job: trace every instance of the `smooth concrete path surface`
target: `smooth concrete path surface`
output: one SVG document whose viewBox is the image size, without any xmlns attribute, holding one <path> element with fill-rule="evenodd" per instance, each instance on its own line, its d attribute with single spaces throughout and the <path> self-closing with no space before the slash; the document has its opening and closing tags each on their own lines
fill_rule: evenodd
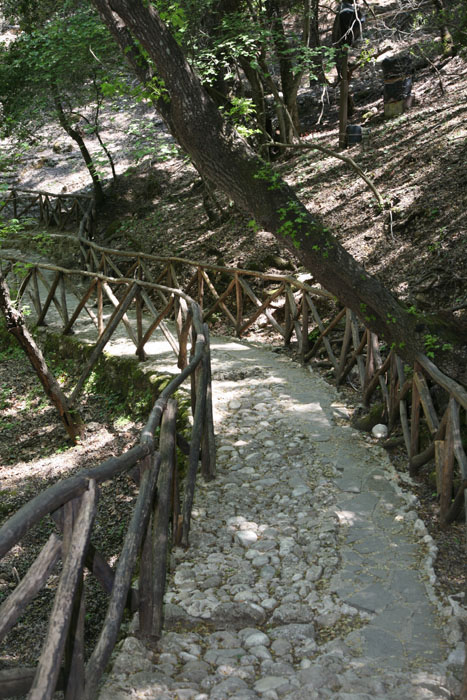
<svg viewBox="0 0 467 700">
<path fill-rule="evenodd" d="M 165 600 L 165 631 L 156 650 L 147 647 L 136 637 L 137 619 L 130 624 L 127 635 L 115 652 L 99 696 L 100 700 L 146 699 L 155 700 L 244 700 L 256 698 L 275 700 L 359 700 L 379 698 L 415 700 L 457 698 L 464 654 L 458 617 L 453 614 L 454 604 L 437 596 L 432 564 L 437 550 L 422 521 L 418 519 L 408 477 L 396 472 L 378 442 L 349 427 L 348 412 L 337 391 L 317 374 L 261 344 L 216 337 L 211 342 L 218 475 L 208 485 L 198 480 L 188 550 L 173 550 Z M 144 368 L 176 372 L 175 359 L 161 335 L 156 335 Z M 118 355 L 134 355 L 134 346 L 126 340 L 123 327 L 105 350 Z M 75 336 L 88 335 L 86 320 Z"/>
</svg>

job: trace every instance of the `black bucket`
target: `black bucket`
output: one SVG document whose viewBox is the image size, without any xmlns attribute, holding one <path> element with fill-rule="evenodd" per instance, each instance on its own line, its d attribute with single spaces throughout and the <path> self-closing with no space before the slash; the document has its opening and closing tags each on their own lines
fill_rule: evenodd
<svg viewBox="0 0 467 700">
<path fill-rule="evenodd" d="M 346 136 L 347 146 L 352 146 L 362 141 L 362 127 L 359 125 L 347 125 L 346 132 Z"/>
</svg>

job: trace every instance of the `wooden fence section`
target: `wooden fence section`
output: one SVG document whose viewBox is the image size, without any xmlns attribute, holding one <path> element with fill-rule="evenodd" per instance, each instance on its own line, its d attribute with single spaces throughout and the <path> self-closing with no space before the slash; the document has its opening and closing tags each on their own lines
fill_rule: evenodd
<svg viewBox="0 0 467 700">
<path fill-rule="evenodd" d="M 95 208 L 95 203 L 92 195 L 80 195 L 61 193 L 52 193 L 44 191 L 13 188 L 3 193 L 0 205 L 0 214 L 5 217 L 13 218 L 19 220 L 26 217 L 37 219 L 47 227 L 56 228 L 60 231 L 68 229 L 78 230 L 80 236 L 86 239 L 93 239 L 95 232 L 96 219 Z"/>
<path fill-rule="evenodd" d="M 199 463 L 206 478 L 213 477 L 215 464 L 208 329 L 206 322 L 220 313 L 240 338 L 258 321 L 276 332 L 286 345 L 295 342 L 301 359 L 329 369 L 338 385 L 348 381 L 361 392 L 364 405 L 381 403 L 381 420 L 388 424 L 392 443 L 402 442 L 408 452 L 411 475 L 433 460 L 443 524 L 454 521 L 467 506 L 467 459 L 464 445 L 467 423 L 467 391 L 444 374 L 425 356 L 420 354 L 414 367 L 409 367 L 350 311 L 337 303 L 329 293 L 300 279 L 209 265 L 174 257 L 170 258 L 102 248 L 81 235 L 77 240 L 86 263 L 85 270 L 70 270 L 54 265 L 30 263 L 25 277 L 16 281 L 18 304 L 29 296 L 35 308 L 38 324 L 47 323 L 53 305 L 60 315 L 63 333 L 71 333 L 83 309 L 96 327 L 96 345 L 70 398 L 75 402 L 101 351 L 122 322 L 140 360 L 145 360 L 145 347 L 159 327 L 177 356 L 181 373 L 172 381 L 155 404 L 138 446 L 121 456 L 52 487 L 25 506 L 0 529 L 0 557 L 10 550 L 31 526 L 51 512 L 63 536 L 51 538 L 23 580 L 0 610 L 0 637 L 5 634 L 31 599 L 43 585 L 60 557 L 64 563 L 54 609 L 60 623 L 50 625 L 38 668 L 0 673 L 0 698 L 31 690 L 29 698 L 49 698 L 55 687 L 65 687 L 65 698 L 91 698 L 114 645 L 125 603 L 140 613 L 141 634 L 160 635 L 169 519 L 173 541 L 187 546 L 195 481 Z M 100 482 L 132 469 L 138 476 L 141 488 L 116 570 L 112 569 L 92 544 L 92 531 L 97 512 L 97 492 Z M 82 655 L 84 616 L 82 592 L 85 568 L 91 569 L 111 598 L 101 637 L 85 666 Z M 192 383 L 193 432 L 188 446 L 176 436 L 174 392 L 188 376 Z M 174 446 L 177 440 L 189 458 L 182 505 L 177 494 Z M 140 561 L 138 590 L 131 590 L 129 581 L 138 556 Z M 17 260 L 0 251 L 0 259 L 13 274 Z M 105 298 L 113 310 L 107 322 L 104 311 Z M 160 439 L 156 450 L 154 435 L 160 427 Z"/>
<path fill-rule="evenodd" d="M 55 305 L 62 318 L 64 334 L 70 332 L 83 307 L 96 326 L 99 338 L 95 350 L 74 391 L 72 401 L 76 399 L 90 371 L 118 324 L 123 322 L 140 360 L 146 359 L 145 346 L 159 327 L 179 359 L 181 370 L 186 362 L 186 343 L 188 336 L 186 326 L 188 294 L 197 299 L 206 322 L 216 313 L 222 316 L 240 338 L 261 318 L 262 324 L 275 331 L 285 344 L 295 342 L 301 359 L 329 369 L 338 385 L 349 382 L 360 392 L 365 407 L 376 402 L 382 404 L 381 421 L 388 424 L 391 435 L 390 445 L 397 439 L 405 446 L 410 462 L 410 473 L 415 475 L 422 466 L 434 459 L 442 522 L 450 522 L 458 517 L 466 500 L 467 464 L 465 437 L 467 422 L 467 391 L 440 372 L 426 356 L 421 355 L 415 367 L 406 367 L 402 360 L 361 323 L 354 312 L 338 305 L 329 293 L 300 279 L 205 264 L 175 257 L 169 258 L 104 248 L 82 238 L 79 245 L 86 250 L 88 271 L 72 271 L 54 266 L 34 265 L 19 285 L 18 295 L 23 297 L 27 287 L 36 310 L 39 325 L 44 322 L 51 304 Z M 66 289 L 73 290 L 80 300 L 73 314 L 66 307 Z M 105 328 L 103 318 L 104 297 L 115 310 Z M 48 287 L 46 303 L 41 304 L 38 288 L 39 281 Z M 76 274 L 87 283 L 82 293 L 71 280 Z M 136 321 L 132 326 L 126 313 L 130 305 L 135 311 Z M 168 319 L 175 319 L 176 338 L 167 324 Z M 45 276 L 46 269 L 55 276 L 48 282 Z M 96 299 L 96 311 L 89 305 L 92 298 Z"/>
<path fill-rule="evenodd" d="M 182 344 L 184 369 L 162 392 L 154 405 L 138 445 L 121 455 L 53 485 L 24 506 L 4 524 L 0 531 L 0 557 L 4 556 L 33 528 L 45 517 L 52 517 L 61 535 L 52 534 L 39 555 L 19 584 L 0 607 L 0 640 L 14 626 L 28 604 L 45 585 L 50 574 L 62 560 L 62 568 L 46 635 L 37 667 L 0 670 L 0 699 L 28 692 L 30 700 L 45 700 L 52 697 L 56 689 L 63 689 L 65 698 L 73 700 L 94 700 L 99 682 L 115 645 L 125 609 L 139 610 L 140 634 L 158 638 L 162 628 L 162 607 L 166 576 L 167 554 L 170 542 L 188 547 L 192 503 L 199 462 L 204 479 L 209 480 L 215 476 L 215 451 L 212 414 L 209 333 L 198 304 L 189 301 L 184 329 L 187 338 L 191 331 L 191 359 L 186 362 L 186 344 Z M 99 484 L 127 472 L 140 485 L 116 568 L 112 568 L 93 544 L 93 531 L 99 520 Z M 101 632 L 88 661 L 84 661 L 85 605 L 86 569 L 95 576 L 108 596 L 108 607 Z M 175 392 L 187 378 L 191 378 L 193 423 L 189 442 L 176 433 L 177 404 Z M 184 482 L 184 492 L 180 493 L 175 448 L 176 444 L 187 454 L 188 470 Z M 138 586 L 132 585 L 132 578 L 138 564 Z"/>
</svg>

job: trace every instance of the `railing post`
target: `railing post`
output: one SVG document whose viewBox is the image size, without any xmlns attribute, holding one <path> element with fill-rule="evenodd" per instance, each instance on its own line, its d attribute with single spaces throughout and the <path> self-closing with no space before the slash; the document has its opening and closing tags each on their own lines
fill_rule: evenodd
<svg viewBox="0 0 467 700">
<path fill-rule="evenodd" d="M 440 495 L 440 522 L 444 527 L 446 524 L 446 517 L 450 508 L 452 499 L 453 474 L 454 460 L 454 443 L 452 417 L 453 405 L 454 399 L 450 399 L 448 420 L 446 426 L 446 430 L 443 450 L 441 452 L 442 461 L 440 467 L 440 484 L 441 488 Z"/>
<path fill-rule="evenodd" d="M 203 427 L 203 435 L 201 452 L 202 460 L 202 473 L 204 478 L 208 481 L 214 479 L 216 472 L 216 453 L 213 416 L 212 399 L 211 366 L 211 361 L 209 337 L 209 329 L 207 324 L 203 325 L 206 341 L 203 358 L 203 370 L 206 375 L 206 386 L 205 413 Z"/>
<path fill-rule="evenodd" d="M 159 639 L 162 631 L 163 619 L 163 600 L 165 589 L 167 570 L 166 566 L 168 547 L 168 530 L 170 515 L 172 495 L 173 474 L 176 467 L 176 425 L 177 403 L 174 399 L 169 399 L 162 418 L 160 438 L 161 467 L 157 484 L 157 501 L 154 516 L 153 541 L 153 571 L 152 602 L 153 606 L 151 635 Z"/>
<path fill-rule="evenodd" d="M 103 312 L 103 298 L 102 281 L 98 278 L 96 287 L 97 297 L 97 311 L 98 333 L 98 339 L 100 339 L 104 331 Z"/>
<path fill-rule="evenodd" d="M 243 324 L 243 294 L 241 285 L 240 285 L 238 273 L 235 273 L 235 280 L 236 302 L 236 333 L 239 338 L 241 334 L 240 330 Z"/>
<path fill-rule="evenodd" d="M 301 360 L 303 364 L 305 363 L 307 354 L 309 349 L 308 326 L 309 326 L 309 309 L 307 299 L 306 291 L 303 289 L 302 296 L 302 330 L 301 353 Z"/>
<path fill-rule="evenodd" d="M 201 309 L 203 309 L 204 295 L 204 285 L 205 281 L 202 272 L 201 267 L 198 267 L 197 270 L 198 292 L 198 302 Z"/>
<path fill-rule="evenodd" d="M 186 548 L 189 543 L 188 541 L 196 477 L 199 462 L 206 406 L 206 392 L 208 377 L 203 362 L 199 364 L 200 370 L 199 376 L 196 385 L 196 397 L 189 456 L 188 472 L 186 476 L 184 497 L 183 504 L 183 514 L 182 535 L 181 544 Z"/>
<path fill-rule="evenodd" d="M 415 379 L 415 372 L 419 370 L 419 365 L 415 363 L 414 370 L 414 377 L 412 381 L 412 397 L 411 412 L 410 435 L 410 450 L 409 457 L 411 461 L 414 458 L 418 451 L 419 445 L 419 434 L 420 412 L 420 398 L 419 393 Z M 411 463 L 410 468 L 410 474 L 414 475 L 414 469 Z"/>
<path fill-rule="evenodd" d="M 81 498 L 81 506 L 74 526 L 68 553 L 65 559 L 52 610 L 49 621 L 49 626 L 32 687 L 27 700 L 51 700 L 54 694 L 74 607 L 76 602 L 76 596 L 83 569 L 85 556 L 90 537 L 95 514 L 97 498 L 97 491 L 95 481 L 90 479 L 88 489 Z M 80 665 L 76 662 L 75 670 Z"/>
</svg>

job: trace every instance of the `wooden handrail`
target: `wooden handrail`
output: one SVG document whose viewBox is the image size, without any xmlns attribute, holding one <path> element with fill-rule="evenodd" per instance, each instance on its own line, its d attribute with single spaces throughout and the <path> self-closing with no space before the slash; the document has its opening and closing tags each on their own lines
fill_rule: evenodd
<svg viewBox="0 0 467 700">
<path fill-rule="evenodd" d="M 186 378 L 202 367 L 203 380 L 198 386 L 191 441 L 189 448 L 191 465 L 200 461 L 211 475 L 215 473 L 213 439 L 203 437 L 213 435 L 209 355 L 209 336 L 207 327 L 202 321 L 202 311 L 195 302 L 190 302 L 187 320 L 192 326 L 194 346 L 190 362 L 164 389 L 155 403 L 141 436 L 140 444 L 121 455 L 53 485 L 26 504 L 0 528 L 0 557 L 5 554 L 36 524 L 47 514 L 53 515 L 63 532 L 63 543 L 54 535 L 20 585 L 1 607 L 0 634 L 5 632 L 14 624 L 19 613 L 44 584 L 60 553 L 64 553 L 65 560 L 50 620 L 49 629 L 34 676 L 29 669 L 7 674 L 6 682 L 13 695 L 19 689 L 35 699 L 52 698 L 60 676 L 60 684 L 70 698 L 94 698 L 96 689 L 117 639 L 124 608 L 130 599 L 131 582 L 138 555 L 142 553 L 140 568 L 141 583 L 146 593 L 134 596 L 144 606 L 151 606 L 149 629 L 142 616 L 142 632 L 153 636 L 161 633 L 161 607 L 167 559 L 151 541 L 153 531 L 159 542 L 169 543 L 167 533 L 172 497 L 172 483 L 176 483 L 174 455 L 176 440 L 175 423 L 178 404 L 171 398 Z M 115 573 L 89 541 L 96 508 L 97 484 L 131 470 L 139 464 L 141 468 L 140 490 Z M 82 645 L 84 641 L 84 599 L 81 592 L 82 571 L 85 565 L 103 577 L 104 588 L 110 595 L 107 613 L 99 640 L 85 669 L 83 664 Z M 149 518 L 160 463 L 164 464 L 167 486 L 159 486 L 158 510 Z M 61 668 L 68 629 L 77 652 L 68 659 L 63 674 Z M 184 517 L 190 519 L 192 502 L 190 479 L 188 507 L 184 506 Z M 80 609 L 77 628 L 70 627 L 73 609 Z M 156 450 L 154 431 L 162 424 L 159 442 L 160 455 Z M 147 581 L 158 583 L 148 598 Z M 74 505 L 79 502 L 83 504 L 76 520 Z M 132 284 L 127 293 L 127 298 L 138 283 L 131 279 Z M 153 552 L 149 566 L 146 561 L 148 548 Z M 164 492 L 165 511 L 160 510 Z M 174 514 L 178 528 L 178 507 Z M 5 674 L 0 671 L 0 684 Z"/>
</svg>

